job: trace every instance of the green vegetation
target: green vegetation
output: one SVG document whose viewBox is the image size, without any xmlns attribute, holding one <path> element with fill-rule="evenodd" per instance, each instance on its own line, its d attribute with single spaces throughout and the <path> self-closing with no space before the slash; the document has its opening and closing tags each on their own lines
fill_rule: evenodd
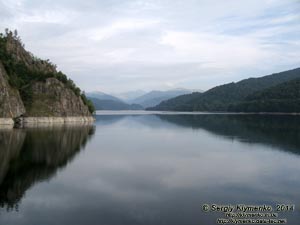
<svg viewBox="0 0 300 225">
<path fill-rule="evenodd" d="M 296 69 L 258 78 L 251 78 L 235 83 L 231 83 L 215 87 L 203 93 L 195 93 L 184 95 L 162 102 L 157 107 L 148 108 L 148 110 L 184 111 L 244 111 L 251 112 L 249 111 L 258 112 L 264 108 L 257 106 L 265 104 L 266 107 L 270 107 L 267 112 L 275 111 L 276 112 L 281 111 L 286 112 L 281 107 L 289 108 L 289 111 L 295 111 L 300 112 L 300 107 L 286 107 L 289 105 L 298 104 L 298 99 L 294 98 L 297 94 L 294 86 L 295 79 L 300 79 L 300 68 Z M 261 91 L 267 90 L 272 87 L 282 84 L 289 81 L 292 83 L 274 91 L 267 94 Z M 256 94 L 264 96 L 264 104 L 260 101 L 254 104 L 250 100 Z M 278 92 L 282 92 L 281 94 L 286 96 L 286 98 L 273 99 L 267 104 L 265 100 L 270 98 Z M 245 104 L 251 104 L 250 108 L 246 108 Z M 293 91 L 290 97 L 289 93 L 291 88 Z M 252 99 L 253 102 L 256 99 Z"/>
<path fill-rule="evenodd" d="M 40 81 L 44 81 L 48 78 L 55 78 L 62 82 L 66 87 L 70 89 L 74 92 L 76 96 L 80 96 L 85 105 L 86 105 L 92 114 L 95 110 L 92 102 L 86 98 L 85 94 L 79 89 L 71 79 L 68 79 L 66 75 L 61 72 L 56 72 L 56 66 L 50 63 L 49 60 L 42 60 L 30 54 L 31 60 L 33 67 L 31 68 L 23 62 L 16 60 L 14 56 L 7 51 L 7 44 L 8 38 L 12 38 L 17 41 L 23 46 L 20 37 L 18 37 L 17 31 L 12 32 L 6 29 L 4 34 L 0 33 L 0 60 L 7 71 L 9 84 L 14 88 L 18 89 L 25 104 L 30 105 L 32 101 L 32 94 L 30 86 L 33 82 Z M 49 66 L 50 68 L 54 68 L 55 72 L 43 71 L 38 70 L 34 69 L 34 65 L 39 63 L 44 64 Z"/>
<path fill-rule="evenodd" d="M 280 100 L 287 99 L 300 99 L 300 79 L 295 79 L 290 81 L 289 81 L 275 86 L 262 91 L 256 93 L 247 97 L 246 100 L 261 100 L 280 99 Z"/>
<path fill-rule="evenodd" d="M 88 106 L 89 110 L 91 113 L 95 112 L 95 107 L 92 101 L 88 99 L 84 93 L 81 94 L 82 101 L 83 99 L 84 104 Z"/>
<path fill-rule="evenodd" d="M 243 102 L 235 104 L 230 105 L 228 111 L 255 112 L 300 112 L 300 79 L 296 79 L 291 81 L 280 84 L 262 91 L 253 94 L 248 96 Z"/>
</svg>

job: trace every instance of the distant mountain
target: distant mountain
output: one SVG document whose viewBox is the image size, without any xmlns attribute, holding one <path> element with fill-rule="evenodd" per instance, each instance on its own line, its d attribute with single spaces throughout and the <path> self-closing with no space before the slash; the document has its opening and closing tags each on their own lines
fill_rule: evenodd
<svg viewBox="0 0 300 225">
<path fill-rule="evenodd" d="M 191 93 L 191 91 L 190 90 L 182 89 L 173 89 L 175 90 L 161 91 L 152 91 L 145 94 L 131 101 L 132 103 L 139 104 L 146 108 L 148 107 L 152 107 L 157 105 L 163 101 L 173 98 L 180 95 Z"/>
<path fill-rule="evenodd" d="M 145 94 L 146 92 L 147 91 L 139 90 L 134 90 L 136 91 L 121 92 L 123 93 L 116 94 L 116 96 L 126 102 L 129 102 Z"/>
<path fill-rule="evenodd" d="M 111 100 L 115 101 L 122 102 L 122 100 L 112 95 L 107 94 L 99 91 L 93 91 L 95 92 L 90 92 L 86 93 L 86 96 L 90 98 L 96 98 L 100 100 Z"/>
<path fill-rule="evenodd" d="M 235 104 L 229 105 L 229 111 L 255 112 L 300 112 L 300 79 L 295 79 L 290 81 L 286 82 L 253 94 L 248 96 L 243 102 Z"/>
<path fill-rule="evenodd" d="M 231 83 L 215 87 L 203 93 L 194 93 L 180 96 L 164 101 L 157 106 L 156 107 L 148 108 L 148 110 L 154 110 L 177 111 L 228 111 L 230 106 L 241 103 L 246 100 L 247 97 L 257 92 L 263 91 L 267 89 L 283 83 L 290 81 L 294 79 L 300 78 L 300 68 L 291 70 L 278 73 L 258 78 L 252 78 L 246 79 L 236 83 L 233 82 Z M 234 109 L 230 107 L 231 111 Z"/>
<path fill-rule="evenodd" d="M 142 110 L 143 108 L 143 107 L 137 104 L 128 104 L 121 101 L 117 101 L 108 99 L 106 100 L 94 98 L 89 97 L 89 98 L 93 103 L 95 107 L 96 110 Z"/>
</svg>

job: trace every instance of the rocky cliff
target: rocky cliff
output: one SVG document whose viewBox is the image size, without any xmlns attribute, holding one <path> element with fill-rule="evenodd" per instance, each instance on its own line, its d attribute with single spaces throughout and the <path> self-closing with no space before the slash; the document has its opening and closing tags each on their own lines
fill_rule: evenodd
<svg viewBox="0 0 300 225">
<path fill-rule="evenodd" d="M 13 33 L 7 30 L 5 34 L 0 34 L 0 124 L 11 123 L 18 118 L 31 118 L 26 121 L 44 122 L 57 121 L 62 121 L 66 122 L 71 117 L 71 121 L 77 120 L 82 121 L 82 117 L 86 120 L 92 120 L 93 105 L 85 96 L 72 80 L 68 79 L 66 75 L 61 72 L 56 70 L 56 66 L 48 60 L 39 59 L 29 52 L 25 50 L 20 38 L 17 36 L 17 32 Z M 59 120 L 56 118 L 63 118 L 65 119 Z M 32 119 L 34 118 L 44 118 L 42 119 Z"/>
<path fill-rule="evenodd" d="M 80 96 L 76 96 L 76 94 L 71 90 L 65 87 L 63 83 L 58 80 L 54 78 L 48 78 L 43 82 L 34 82 L 29 88 L 32 93 L 32 101 L 26 108 L 26 116 L 33 117 L 43 116 L 44 117 L 50 116 L 51 117 L 59 117 L 61 116 L 66 117 L 87 116 L 91 115 L 88 109 L 84 104 Z"/>
<path fill-rule="evenodd" d="M 7 118 L 6 122 L 7 122 L 11 121 L 8 119 L 18 117 L 25 113 L 25 110 L 24 105 L 21 98 L 18 90 L 13 88 L 9 85 L 7 81 L 8 77 L 2 63 L 0 62 L 0 118 Z M 2 120 L 3 124 L 4 120 Z"/>
</svg>

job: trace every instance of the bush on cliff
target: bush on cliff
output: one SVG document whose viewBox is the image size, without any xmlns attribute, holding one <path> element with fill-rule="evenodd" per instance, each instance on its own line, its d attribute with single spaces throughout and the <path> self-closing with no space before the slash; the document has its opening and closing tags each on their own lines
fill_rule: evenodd
<svg viewBox="0 0 300 225">
<path fill-rule="evenodd" d="M 30 104 L 32 99 L 32 93 L 30 88 L 28 88 L 33 82 L 40 81 L 44 81 L 48 78 L 55 78 L 63 83 L 66 87 L 70 89 L 74 92 L 76 96 L 80 96 L 83 102 L 88 108 L 92 114 L 95 110 L 92 102 L 86 98 L 85 94 L 75 84 L 72 80 L 67 78 L 67 76 L 60 71 L 58 73 L 55 69 L 51 72 L 47 71 L 34 70 L 34 64 L 40 63 L 41 64 L 45 64 L 52 68 L 57 68 L 55 65 L 50 63 L 49 60 L 42 60 L 34 56 L 30 52 L 29 54 L 31 58 L 32 68 L 29 67 L 24 63 L 15 59 L 14 56 L 7 51 L 7 42 L 9 38 L 13 38 L 16 41 L 20 43 L 22 47 L 24 47 L 19 36 L 17 35 L 17 31 L 12 32 L 6 29 L 4 34 L 0 32 L 0 60 L 7 71 L 9 84 L 13 87 L 19 90 L 22 98 L 25 103 Z"/>
</svg>

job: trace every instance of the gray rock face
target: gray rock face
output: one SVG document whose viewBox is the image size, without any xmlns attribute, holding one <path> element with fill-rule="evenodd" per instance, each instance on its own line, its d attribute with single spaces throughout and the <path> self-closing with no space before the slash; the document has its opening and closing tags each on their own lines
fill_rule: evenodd
<svg viewBox="0 0 300 225">
<path fill-rule="evenodd" d="M 20 116 L 25 113 L 25 108 L 20 96 L 19 91 L 10 87 L 7 80 L 7 75 L 5 70 L 0 60 L 0 118 L 15 118 Z"/>
<path fill-rule="evenodd" d="M 33 93 L 32 102 L 30 105 L 26 106 L 26 116 L 31 117 L 74 117 L 78 116 L 83 117 L 91 116 L 87 106 L 83 102 L 80 96 L 76 96 L 74 92 L 70 89 L 66 87 L 63 83 L 54 78 L 49 78 L 44 82 L 36 82 L 30 87 Z"/>
<path fill-rule="evenodd" d="M 79 94 L 80 90 L 70 81 L 64 81 L 68 78 L 63 74 L 59 74 L 56 70 L 56 66 L 47 60 L 43 60 L 36 57 L 25 49 L 19 37 L 8 32 L 6 37 L 1 39 L 1 49 L 5 54 L 0 62 L 0 125 L 11 125 L 20 126 L 24 122 L 35 121 L 35 123 L 50 122 L 56 122 L 61 121 L 64 123 L 71 121 L 92 121 L 93 119 L 88 106 L 84 103 L 82 98 Z M 9 78 L 14 82 L 13 86 L 10 85 Z M 22 69 L 17 69 L 20 64 Z M 37 79 L 35 76 L 41 76 Z M 58 81 L 63 79 L 64 82 Z M 57 80 L 57 75 L 60 75 Z M 27 118 L 26 121 L 22 118 Z"/>
</svg>

